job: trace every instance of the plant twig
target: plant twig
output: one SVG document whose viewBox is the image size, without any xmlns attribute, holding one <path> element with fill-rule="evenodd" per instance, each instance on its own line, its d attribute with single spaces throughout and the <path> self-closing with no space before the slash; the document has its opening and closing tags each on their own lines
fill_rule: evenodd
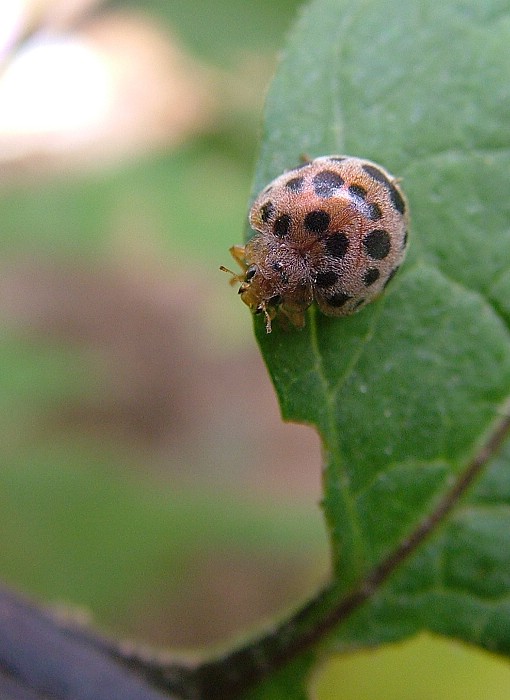
<svg viewBox="0 0 510 700">
<path fill-rule="evenodd" d="M 225 700 L 238 697 L 246 690 L 260 682 L 325 639 L 333 630 L 376 593 L 383 584 L 444 520 L 472 484 L 483 468 L 501 447 L 510 430 L 510 416 L 505 416 L 495 427 L 479 450 L 467 465 L 451 489 L 446 493 L 437 506 L 395 549 L 390 555 L 371 571 L 367 575 L 351 593 L 342 597 L 334 583 L 330 584 L 294 614 L 278 626 L 260 637 L 233 651 L 193 668 L 185 668 L 177 666 L 152 666 L 140 661 L 141 669 L 156 686 L 166 688 L 191 700 Z M 127 662 L 139 666 L 133 658 Z"/>
</svg>

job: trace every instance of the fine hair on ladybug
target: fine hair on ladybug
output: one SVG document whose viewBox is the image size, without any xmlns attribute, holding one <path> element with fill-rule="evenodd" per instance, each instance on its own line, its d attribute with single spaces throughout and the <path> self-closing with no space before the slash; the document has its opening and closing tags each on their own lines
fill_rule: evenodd
<svg viewBox="0 0 510 700">
<path fill-rule="evenodd" d="M 271 332 L 271 322 L 279 312 L 298 328 L 305 327 L 305 310 L 315 301 L 322 313 L 331 316 L 346 316 L 356 312 L 380 295 L 404 259 L 407 245 L 408 208 L 406 200 L 397 180 L 378 164 L 361 158 L 346 156 L 322 156 L 305 163 L 273 180 L 255 199 L 249 213 L 250 224 L 255 233 L 245 246 L 235 245 L 229 250 L 243 271 L 238 274 L 221 267 L 232 275 L 232 284 L 238 283 L 241 298 L 254 314 L 264 314 L 267 334 Z"/>
</svg>

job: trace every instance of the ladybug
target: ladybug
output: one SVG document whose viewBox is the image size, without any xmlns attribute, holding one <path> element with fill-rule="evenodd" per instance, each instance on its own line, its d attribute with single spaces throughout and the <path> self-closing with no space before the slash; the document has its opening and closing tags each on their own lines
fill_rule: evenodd
<svg viewBox="0 0 510 700">
<path fill-rule="evenodd" d="M 235 245 L 229 250 L 242 269 L 240 275 L 221 267 L 233 276 L 232 283 L 240 283 L 239 293 L 244 303 L 256 314 L 264 314 L 267 334 L 271 332 L 271 322 L 279 311 L 297 328 L 305 327 L 305 310 L 315 301 L 322 312 L 329 316 L 345 316 L 356 312 L 379 295 L 393 277 L 404 258 L 407 245 L 408 206 L 397 180 L 382 167 L 370 161 L 356 157 L 331 155 L 316 158 L 278 176 L 255 199 L 249 213 L 249 222 L 255 233 L 245 246 Z"/>
</svg>

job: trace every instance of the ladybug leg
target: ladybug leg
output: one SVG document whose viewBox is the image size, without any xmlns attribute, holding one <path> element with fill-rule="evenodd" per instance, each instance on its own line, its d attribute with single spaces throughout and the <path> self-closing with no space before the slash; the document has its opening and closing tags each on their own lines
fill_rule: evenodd
<svg viewBox="0 0 510 700">
<path fill-rule="evenodd" d="M 244 280 L 246 270 L 248 266 L 245 260 L 245 247 L 240 245 L 235 245 L 230 248 L 230 252 L 232 256 L 242 269 L 242 273 L 237 273 L 224 266 L 220 266 L 220 270 L 228 273 L 232 276 L 230 283 L 232 286 L 238 283 L 242 283 Z"/>
<path fill-rule="evenodd" d="M 264 310 L 264 315 L 266 318 L 266 333 L 271 333 L 271 322 L 274 318 L 274 314 L 272 315 L 266 308 L 264 304 L 263 312 Z"/>
<path fill-rule="evenodd" d="M 272 332 L 272 321 L 276 315 L 276 309 L 269 307 L 269 309 L 263 301 L 257 308 L 254 312 L 257 315 L 264 314 L 265 320 L 265 325 L 266 333 L 268 334 Z"/>
<path fill-rule="evenodd" d="M 265 318 L 265 324 L 266 332 L 267 334 L 271 333 L 272 329 L 271 322 L 275 315 L 275 311 L 272 309 L 268 310 L 264 304 L 263 306 L 263 311 Z"/>
<path fill-rule="evenodd" d="M 300 330 L 304 328 L 305 324 L 305 313 L 303 310 L 289 309 L 282 305 L 280 308 L 283 313 L 290 323 L 296 328 Z"/>
<path fill-rule="evenodd" d="M 244 273 L 248 266 L 246 262 L 245 257 L 246 253 L 245 246 L 239 245 L 234 245 L 230 248 L 230 252 L 232 256 L 242 269 Z"/>
</svg>

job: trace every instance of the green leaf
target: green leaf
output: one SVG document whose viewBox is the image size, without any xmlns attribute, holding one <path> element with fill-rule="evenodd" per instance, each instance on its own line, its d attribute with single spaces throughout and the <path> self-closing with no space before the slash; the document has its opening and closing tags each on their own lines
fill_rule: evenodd
<svg viewBox="0 0 510 700">
<path fill-rule="evenodd" d="M 385 296 L 354 317 L 330 320 L 311 308 L 304 331 L 285 331 L 275 321 L 272 335 L 265 334 L 263 319 L 255 318 L 256 333 L 286 420 L 314 424 L 322 436 L 325 459 L 323 510 L 330 528 L 337 599 L 367 590 L 335 633 L 337 647 L 372 645 L 426 628 L 505 652 L 510 651 L 510 479 L 507 475 L 509 447 L 493 463 L 473 493 L 463 493 L 502 441 L 510 392 L 510 131 L 510 3 L 499 0 L 451 0 L 440 5 L 432 0 L 367 0 L 357 3 L 340 0 L 316 0 L 305 9 L 290 38 L 268 96 L 263 144 L 254 184 L 254 195 L 279 173 L 298 164 L 301 155 L 350 154 L 375 160 L 399 177 L 411 203 L 411 254 Z"/>
<path fill-rule="evenodd" d="M 310 668 L 313 664 L 315 660 L 313 654 L 308 654 L 290 664 L 283 670 L 271 676 L 269 680 L 241 697 L 245 700 L 307 700 L 308 694 L 306 689 L 310 672 Z"/>
</svg>

